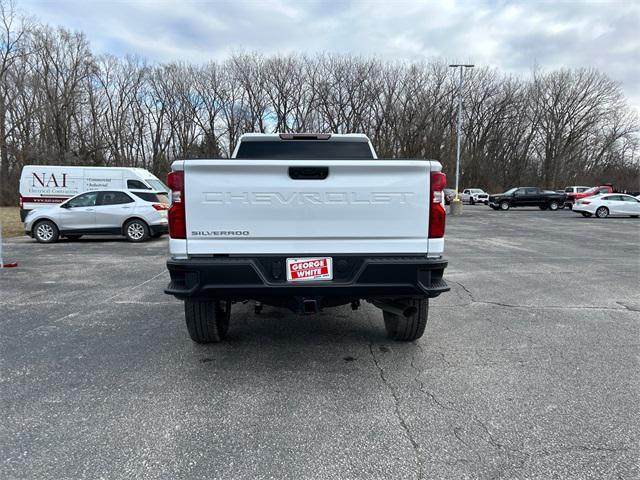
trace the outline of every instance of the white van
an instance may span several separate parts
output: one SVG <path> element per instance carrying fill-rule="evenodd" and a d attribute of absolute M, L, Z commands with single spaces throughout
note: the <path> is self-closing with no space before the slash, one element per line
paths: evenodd
<path fill-rule="evenodd" d="M 20 179 L 20 199 L 21 217 L 23 221 L 28 211 L 41 207 L 62 202 L 78 194 L 88 191 L 111 189 L 124 189 L 147 190 L 155 192 L 169 192 L 168 187 L 149 171 L 139 168 L 64 166 L 29 165 L 23 167 Z"/>

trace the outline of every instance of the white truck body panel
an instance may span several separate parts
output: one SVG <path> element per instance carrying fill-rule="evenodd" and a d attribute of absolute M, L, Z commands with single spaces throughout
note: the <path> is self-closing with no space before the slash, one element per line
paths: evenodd
<path fill-rule="evenodd" d="M 173 163 L 173 170 L 184 170 L 187 240 L 172 240 L 170 246 L 173 258 L 195 255 L 232 254 L 248 255 L 253 254 L 423 254 L 441 256 L 444 243 L 442 238 L 429 241 L 430 172 L 441 171 L 440 162 L 416 160 L 276 160 L 224 159 L 178 161 Z M 295 180 L 289 177 L 288 168 L 298 166 L 329 167 L 329 176 L 322 180 Z"/>

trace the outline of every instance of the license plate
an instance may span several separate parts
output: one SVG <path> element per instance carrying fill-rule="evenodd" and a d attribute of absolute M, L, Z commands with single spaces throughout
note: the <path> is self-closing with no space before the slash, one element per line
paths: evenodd
<path fill-rule="evenodd" d="M 333 280 L 333 266 L 331 257 L 316 257 L 312 258 L 286 258 L 287 274 L 287 280 L 293 282 L 300 281 L 323 280 Z"/>

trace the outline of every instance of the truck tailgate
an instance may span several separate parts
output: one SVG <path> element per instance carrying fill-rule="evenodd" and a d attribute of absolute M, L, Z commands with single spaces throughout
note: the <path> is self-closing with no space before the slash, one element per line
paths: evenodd
<path fill-rule="evenodd" d="M 438 171 L 442 168 L 438 162 L 407 160 L 243 160 L 190 160 L 184 162 L 185 194 L 187 230 L 187 254 L 192 255 L 233 254 L 298 254 L 367 253 L 391 254 L 400 253 L 427 253 L 428 242 L 429 186 L 431 169 Z M 325 179 L 293 179 L 303 166 L 302 172 L 328 172 Z"/>

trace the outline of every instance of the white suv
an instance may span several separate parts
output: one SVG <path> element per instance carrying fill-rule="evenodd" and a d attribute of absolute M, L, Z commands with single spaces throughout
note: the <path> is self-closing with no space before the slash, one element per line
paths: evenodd
<path fill-rule="evenodd" d="M 141 242 L 150 238 L 157 238 L 168 231 L 167 211 L 168 207 L 168 196 L 163 192 L 157 192 L 110 189 L 110 190 L 86 192 L 71 198 L 63 203 L 30 211 L 25 220 L 25 233 L 41 243 L 55 243 L 60 236 L 70 239 L 77 239 L 84 235 L 123 235 L 131 242 Z"/>
<path fill-rule="evenodd" d="M 472 205 L 476 203 L 481 203 L 488 204 L 489 195 L 481 189 L 474 188 L 470 189 L 464 189 L 460 196 L 461 201 L 464 203 L 468 203 Z"/>

